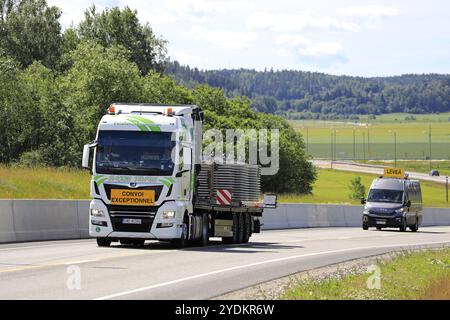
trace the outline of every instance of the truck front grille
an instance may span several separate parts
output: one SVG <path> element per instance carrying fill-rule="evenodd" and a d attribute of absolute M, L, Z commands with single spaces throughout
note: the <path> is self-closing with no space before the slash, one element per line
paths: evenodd
<path fill-rule="evenodd" d="M 141 224 L 123 224 L 122 221 L 123 217 L 117 216 L 111 218 L 113 229 L 113 231 L 120 232 L 150 232 L 153 223 L 154 217 L 139 218 L 143 221 L 142 222 Z"/>

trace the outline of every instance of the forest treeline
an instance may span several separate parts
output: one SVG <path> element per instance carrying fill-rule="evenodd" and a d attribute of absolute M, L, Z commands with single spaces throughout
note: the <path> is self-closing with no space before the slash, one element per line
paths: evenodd
<path fill-rule="evenodd" d="M 189 87 L 194 87 L 198 84 L 206 84 L 210 86 L 222 88 L 229 97 L 240 96 L 245 96 L 252 99 L 252 108 L 261 112 L 285 115 L 289 117 L 315 116 L 327 117 L 340 116 L 347 117 L 360 114 L 379 114 L 399 112 L 412 113 L 437 113 L 450 111 L 450 75 L 431 74 L 425 75 L 407 75 L 392 77 L 369 78 L 329 75 L 321 73 L 287 70 L 276 71 L 272 70 L 258 71 L 245 69 L 231 70 L 202 70 L 181 65 L 175 61 L 166 63 L 165 72 L 182 84 Z"/>
<path fill-rule="evenodd" d="M 178 84 L 162 72 L 167 60 L 166 40 L 154 35 L 150 25 L 140 23 L 137 12 L 126 7 L 122 9 L 116 7 L 99 12 L 93 7 L 86 9 L 84 19 L 79 23 L 63 31 L 60 24 L 61 10 L 47 4 L 45 0 L 0 0 L 0 164 L 11 165 L 80 167 L 83 144 L 93 141 L 99 120 L 106 112 L 108 106 L 114 102 L 160 103 L 169 104 L 197 104 L 205 110 L 205 128 L 229 129 L 280 129 L 280 169 L 277 175 L 262 177 L 262 191 L 302 193 L 310 193 L 316 173 L 306 154 L 302 137 L 282 117 L 256 112 L 251 108 L 251 99 L 237 95 L 228 99 L 223 90 L 206 85 L 197 86 L 193 89 Z"/>

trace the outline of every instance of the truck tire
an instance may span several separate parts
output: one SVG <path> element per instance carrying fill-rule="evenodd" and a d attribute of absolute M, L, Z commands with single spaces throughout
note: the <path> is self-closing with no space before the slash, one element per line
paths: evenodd
<path fill-rule="evenodd" d="M 225 244 L 237 244 L 239 240 L 239 219 L 237 214 L 233 214 L 233 219 L 232 217 L 233 225 L 233 236 L 231 237 L 222 237 L 222 243 Z"/>
<path fill-rule="evenodd" d="M 238 242 L 236 243 L 244 243 L 245 233 L 245 213 L 238 213 Z"/>
<path fill-rule="evenodd" d="M 173 248 L 180 249 L 184 248 L 187 245 L 188 241 L 187 237 L 188 235 L 188 226 L 186 222 L 183 223 L 181 238 L 179 239 L 172 239 L 171 241 L 171 245 Z"/>
<path fill-rule="evenodd" d="M 251 235 L 251 215 L 248 213 L 244 213 L 244 232 L 243 243 L 248 243 Z"/>
<path fill-rule="evenodd" d="M 194 241 L 194 245 L 201 246 L 207 246 L 209 243 L 209 221 L 208 214 L 204 213 L 206 214 L 202 214 L 201 221 L 202 219 L 201 228 L 202 228 L 201 233 L 201 238 L 197 240 Z"/>
<path fill-rule="evenodd" d="M 363 230 L 367 230 L 370 228 L 366 225 L 363 225 L 362 228 Z"/>
<path fill-rule="evenodd" d="M 98 237 L 96 238 L 97 244 L 100 247 L 108 247 L 110 246 L 112 241 L 110 239 L 101 237 Z"/>

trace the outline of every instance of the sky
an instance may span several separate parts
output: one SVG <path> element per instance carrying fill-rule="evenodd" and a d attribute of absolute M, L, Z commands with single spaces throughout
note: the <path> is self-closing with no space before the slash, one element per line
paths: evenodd
<path fill-rule="evenodd" d="M 389 76 L 410 73 L 450 73 L 450 0 L 336 0 L 332 1 L 314 0 L 160 0 L 82 0 L 78 1 L 60 0 L 48 0 L 48 4 L 58 6 L 62 11 L 61 21 L 63 28 L 79 23 L 83 18 L 84 10 L 94 4 L 100 10 L 116 6 L 136 9 L 141 23 L 149 23 L 155 33 L 168 41 L 168 53 L 171 58 L 189 66 L 204 69 L 223 69 L 246 68 L 259 70 L 270 69 L 278 70 L 287 69 L 322 72 L 339 75 L 367 76 Z"/>

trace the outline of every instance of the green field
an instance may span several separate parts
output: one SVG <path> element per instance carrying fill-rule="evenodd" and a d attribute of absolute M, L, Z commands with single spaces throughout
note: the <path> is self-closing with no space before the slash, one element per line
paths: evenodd
<path fill-rule="evenodd" d="M 336 159 L 354 159 L 358 160 L 371 159 L 375 160 L 406 159 L 422 160 L 428 159 L 430 151 L 429 136 L 431 127 L 431 159 L 450 159 L 450 128 L 449 113 L 437 115 L 416 115 L 417 121 L 405 121 L 406 114 L 395 114 L 378 116 L 375 120 L 362 119 L 355 123 L 334 121 L 290 120 L 291 125 L 302 134 L 307 144 L 308 153 L 315 158 L 322 158 L 331 159 L 331 142 L 336 145 L 334 153 Z M 335 134 L 335 138 L 331 137 Z"/>
<path fill-rule="evenodd" d="M 88 171 L 70 169 L 58 169 L 42 168 L 38 169 L 22 168 L 0 167 L 0 198 L 5 199 L 89 199 L 89 187 L 90 175 Z M 313 195 L 298 195 L 286 194 L 278 196 L 280 202 L 318 203 L 333 204 L 359 204 L 359 200 L 353 200 L 349 198 L 350 191 L 348 187 L 351 181 L 356 175 L 361 177 L 364 185 L 368 189 L 374 177 L 373 175 L 363 174 L 357 174 L 326 169 L 318 169 L 318 178 L 313 186 Z M 445 200 L 445 190 L 444 185 L 427 182 L 422 182 L 424 206 L 435 207 L 447 207 L 448 205 Z"/>
<path fill-rule="evenodd" d="M 431 250 L 419 252 L 405 252 L 390 261 L 386 260 L 377 261 L 376 265 L 380 268 L 379 287 L 372 286 L 370 290 L 367 285 L 368 279 L 371 274 L 362 272 L 351 272 L 347 274 L 337 273 L 319 280 L 293 278 L 291 285 L 281 297 L 281 299 L 296 300 L 387 300 L 395 299 L 419 300 L 450 300 L 450 248 L 437 250 Z"/>
<path fill-rule="evenodd" d="M 7 199 L 88 199 L 90 196 L 89 186 L 90 178 L 90 173 L 87 171 L 68 169 L 42 168 L 37 169 L 29 168 L 22 168 L 0 167 L 0 198 Z"/>
<path fill-rule="evenodd" d="M 290 202 L 295 203 L 350 204 L 360 204 L 359 200 L 350 199 L 350 192 L 349 188 L 350 182 L 356 176 L 360 176 L 367 193 L 371 183 L 376 176 L 368 174 L 365 174 L 339 171 L 328 169 L 318 169 L 318 178 L 313 187 L 313 195 L 299 195 L 285 194 L 279 196 L 279 201 L 287 203 Z M 444 184 L 438 184 L 430 182 L 422 181 L 421 184 L 422 189 L 424 206 L 431 207 L 450 207 L 446 201 L 445 188 Z"/>
<path fill-rule="evenodd" d="M 418 160 L 414 161 L 397 161 L 397 167 L 405 169 L 407 171 L 414 172 L 429 173 L 430 166 L 429 161 L 421 161 Z M 431 161 L 431 168 L 439 170 L 440 176 L 450 175 L 450 161 L 440 160 Z M 363 163 L 385 166 L 393 167 L 395 162 L 391 161 L 370 160 Z"/>

